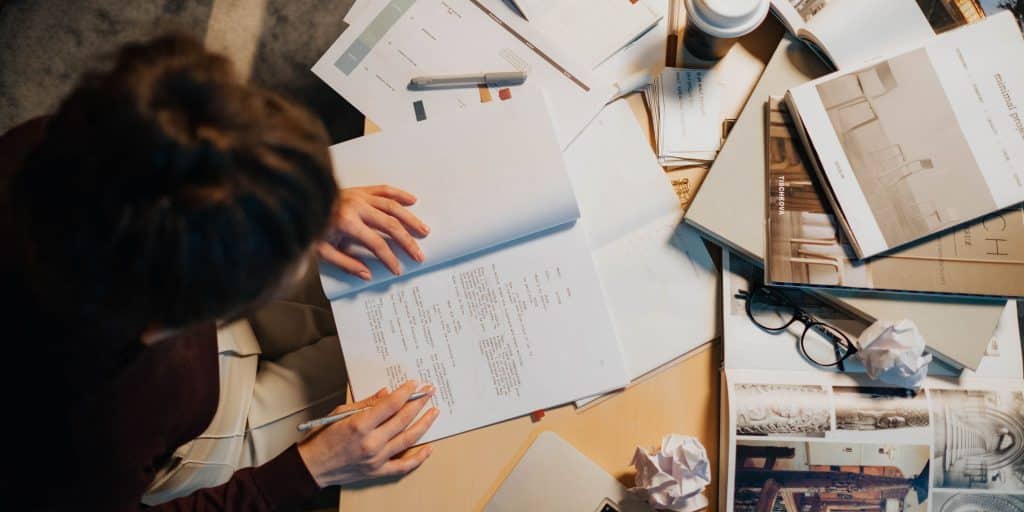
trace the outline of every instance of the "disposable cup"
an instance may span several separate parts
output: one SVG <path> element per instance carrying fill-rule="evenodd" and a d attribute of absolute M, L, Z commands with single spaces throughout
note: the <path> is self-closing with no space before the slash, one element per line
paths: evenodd
<path fill-rule="evenodd" d="M 685 0 L 687 23 L 684 35 L 684 45 L 687 51 L 695 57 L 705 60 L 717 60 L 724 56 L 738 39 L 756 29 L 768 15 L 771 0 Z"/>

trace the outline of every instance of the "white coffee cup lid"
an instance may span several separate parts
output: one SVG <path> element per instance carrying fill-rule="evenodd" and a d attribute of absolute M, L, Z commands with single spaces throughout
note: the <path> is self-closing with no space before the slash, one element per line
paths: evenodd
<path fill-rule="evenodd" d="M 742 36 L 754 30 L 765 18 L 769 12 L 770 0 L 686 0 L 687 15 L 698 28 L 712 36 L 723 38 L 733 38 Z"/>

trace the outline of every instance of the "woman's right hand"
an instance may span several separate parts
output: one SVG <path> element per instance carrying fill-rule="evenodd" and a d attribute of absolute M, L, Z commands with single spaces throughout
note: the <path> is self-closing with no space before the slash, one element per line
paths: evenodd
<path fill-rule="evenodd" d="M 337 407 L 331 414 L 336 414 L 370 405 L 370 408 L 336 423 L 321 428 L 299 444 L 299 453 L 311 474 L 321 487 L 347 484 L 369 479 L 407 474 L 423 463 L 432 452 L 432 446 L 425 445 L 410 449 L 432 425 L 439 412 L 433 407 L 413 423 L 414 419 L 427 404 L 435 389 L 430 385 L 422 390 L 428 395 L 408 403 L 409 398 L 419 385 L 413 381 L 409 381 L 389 394 L 385 388 L 366 400 Z"/>

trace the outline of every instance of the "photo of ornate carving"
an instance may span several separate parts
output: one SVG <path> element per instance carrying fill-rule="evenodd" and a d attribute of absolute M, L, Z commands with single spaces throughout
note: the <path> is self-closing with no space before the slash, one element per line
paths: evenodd
<path fill-rule="evenodd" d="M 828 394 L 824 387 L 811 385 L 759 384 L 738 384 L 730 398 L 736 402 L 736 433 L 740 435 L 767 435 L 778 434 L 820 437 L 830 430 L 830 410 Z"/>
<path fill-rule="evenodd" d="M 833 395 L 836 418 L 836 429 L 841 430 L 855 430 L 859 431 L 925 427 L 929 426 L 929 414 L 928 403 L 923 392 L 915 394 L 907 390 L 894 388 L 852 387 L 834 386 Z"/>

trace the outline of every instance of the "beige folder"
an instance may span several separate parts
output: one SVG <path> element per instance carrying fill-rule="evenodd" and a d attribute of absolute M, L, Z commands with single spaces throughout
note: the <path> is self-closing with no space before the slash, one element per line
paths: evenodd
<path fill-rule="evenodd" d="M 790 35 L 786 35 L 771 59 L 686 215 L 686 221 L 701 230 L 704 235 L 759 263 L 764 261 L 766 194 L 765 175 L 764 104 L 770 96 L 783 96 L 789 88 L 825 74 L 830 71 L 805 45 Z M 918 295 L 888 295 L 875 292 L 835 290 L 814 291 L 839 307 L 870 320 L 883 319 L 889 320 L 912 319 L 918 326 L 935 356 L 954 366 L 976 369 L 999 320 L 1005 301 L 996 299 L 972 299 Z"/>

